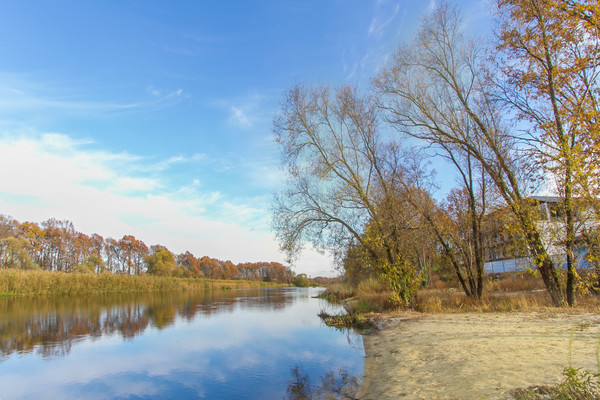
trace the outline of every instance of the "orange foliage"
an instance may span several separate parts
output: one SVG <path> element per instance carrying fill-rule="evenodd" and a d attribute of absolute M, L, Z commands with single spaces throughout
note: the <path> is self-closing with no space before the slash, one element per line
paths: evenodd
<path fill-rule="evenodd" d="M 4 241 L 12 237 L 25 240 L 30 245 L 25 248 L 32 261 L 43 270 L 72 272 L 92 258 L 101 259 L 105 264 L 92 272 L 99 273 L 105 270 L 112 273 L 139 275 L 147 272 L 146 257 L 160 248 L 168 249 L 158 245 L 149 247 L 142 241 L 131 235 L 125 235 L 119 240 L 105 238 L 97 234 L 87 235 L 75 230 L 72 222 L 50 219 L 40 224 L 29 222 L 20 223 L 12 218 L 0 215 L 0 256 L 2 251 Z M 198 278 L 247 280 L 290 283 L 295 275 L 288 267 L 276 262 L 245 263 L 236 265 L 229 261 L 223 261 L 207 257 L 196 258 L 191 252 L 187 251 L 176 256 L 177 269 L 173 272 L 173 276 Z M 0 263 L 0 269 L 9 267 Z"/>

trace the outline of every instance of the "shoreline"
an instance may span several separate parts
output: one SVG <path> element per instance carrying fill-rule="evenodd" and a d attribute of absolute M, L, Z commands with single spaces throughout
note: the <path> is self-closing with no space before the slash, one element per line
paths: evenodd
<path fill-rule="evenodd" d="M 365 354 L 364 376 L 359 398 L 363 400 L 372 399 L 495 399 L 510 398 L 509 390 L 537 385 L 554 385 L 562 380 L 564 367 L 582 368 L 595 372 L 599 372 L 600 314 L 543 310 L 532 312 L 434 314 L 408 312 L 383 318 L 378 324 L 378 329 L 363 335 Z"/>

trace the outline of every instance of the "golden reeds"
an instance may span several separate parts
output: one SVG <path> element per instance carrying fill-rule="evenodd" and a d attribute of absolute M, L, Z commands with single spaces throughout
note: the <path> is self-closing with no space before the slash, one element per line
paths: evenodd
<path fill-rule="evenodd" d="M 0 295 L 70 295 L 94 293 L 120 293 L 143 292 L 172 291 L 201 290 L 226 289 L 277 286 L 277 283 L 264 282 L 229 280 L 219 280 L 184 278 L 162 277 L 146 275 L 136 276 L 108 274 L 81 274 L 43 271 L 0 270 Z"/>

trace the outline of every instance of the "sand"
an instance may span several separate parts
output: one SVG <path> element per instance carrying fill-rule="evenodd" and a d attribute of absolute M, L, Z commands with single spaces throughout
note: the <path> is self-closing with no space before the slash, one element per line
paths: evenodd
<path fill-rule="evenodd" d="M 387 319 L 380 323 L 380 329 L 364 336 L 365 357 L 365 373 L 360 399 L 493 399 L 508 398 L 510 389 L 535 385 L 552 385 L 561 381 L 563 369 L 567 366 L 598 372 L 598 349 L 600 337 L 600 314 L 541 313 L 526 313 L 407 314 Z"/>

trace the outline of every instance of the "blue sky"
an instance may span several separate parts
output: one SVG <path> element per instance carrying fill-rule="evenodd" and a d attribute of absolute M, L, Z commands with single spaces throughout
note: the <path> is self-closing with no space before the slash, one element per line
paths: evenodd
<path fill-rule="evenodd" d="M 353 84 L 367 91 L 370 78 L 402 42 L 410 40 L 422 14 L 435 5 L 434 1 L 393 0 L 301 1 L 14 1 L 4 1 L 0 11 L 0 213 L 25 221 L 39 222 L 52 217 L 71 220 L 79 231 L 118 238 L 131 233 L 148 245 L 163 244 L 176 253 L 186 251 L 234 262 L 257 261 L 284 261 L 269 227 L 271 195 L 282 185 L 278 150 L 273 141 L 271 125 L 284 91 L 295 84 Z M 308 250 L 293 269 L 313 275 L 333 275 L 329 258 Z M 474 30 L 485 28 L 489 12 L 486 0 L 460 1 L 466 22 Z"/>

